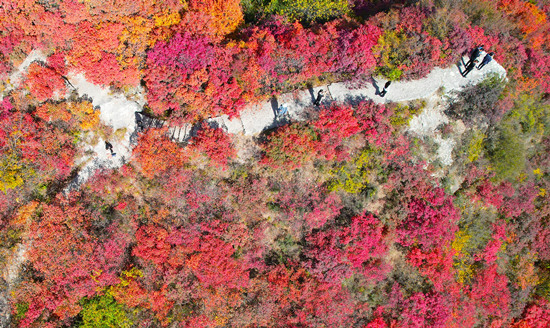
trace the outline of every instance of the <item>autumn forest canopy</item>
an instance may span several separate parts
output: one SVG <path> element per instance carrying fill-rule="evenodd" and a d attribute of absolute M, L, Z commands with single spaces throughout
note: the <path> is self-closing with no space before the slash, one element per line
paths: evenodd
<path fill-rule="evenodd" d="M 550 327 L 550 0 L 77 0 L 0 0 L 0 327 L 351 327 L 368 328 L 401 327 Z M 265 103 L 283 95 L 343 81 L 352 89 L 371 85 L 374 78 L 394 83 L 387 93 L 398 92 L 395 83 L 424 79 L 435 68 L 455 68 L 480 44 L 506 72 L 506 77 L 493 74 L 458 91 L 439 90 L 429 97 L 398 103 L 351 98 L 343 102 L 328 100 L 302 108 L 300 119 L 289 119 L 254 136 L 231 133 L 207 119 L 223 116 L 234 120 L 254 103 Z M 109 97 L 118 109 L 127 100 L 140 105 L 138 118 L 155 120 L 159 125 L 115 127 L 105 120 Z M 409 126 L 420 114 L 436 110 L 445 116 L 431 136 L 415 133 Z M 97 165 L 88 178 L 74 183 L 100 150 L 121 162 L 118 166 Z M 174 140 L 168 126 L 194 126 L 188 140 Z M 77 80 L 108 90 L 111 95 L 83 94 Z M 128 137 L 131 142 L 126 158 L 117 147 Z M 442 144 L 452 147 L 448 162 L 441 159 Z"/>

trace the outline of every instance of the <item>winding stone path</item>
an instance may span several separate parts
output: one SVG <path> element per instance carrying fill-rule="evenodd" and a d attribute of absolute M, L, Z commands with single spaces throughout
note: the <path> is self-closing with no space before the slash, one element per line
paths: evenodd
<path fill-rule="evenodd" d="M 377 103 L 398 102 L 428 98 L 441 88 L 446 93 L 459 90 L 466 86 L 479 83 L 489 74 L 494 73 L 506 77 L 506 70 L 494 60 L 480 70 L 475 69 L 464 79 L 459 72 L 464 68 L 463 63 L 446 68 L 435 68 L 424 78 L 418 80 L 402 82 L 393 82 L 384 98 L 377 95 L 377 90 L 383 86 L 386 81 L 372 79 L 372 83 L 362 88 L 353 88 L 345 83 L 337 83 L 281 95 L 277 98 L 261 103 L 250 104 L 241 112 L 240 116 L 231 119 L 226 115 L 210 119 L 206 121 L 217 125 L 229 133 L 251 136 L 272 128 L 287 124 L 291 121 L 302 120 L 301 115 L 307 107 L 311 107 L 317 92 L 322 89 L 326 90 L 322 103 L 327 104 L 334 101 L 344 102 L 370 99 Z M 110 140 L 118 156 L 114 157 L 104 148 L 104 141 L 100 138 L 94 143 L 84 143 L 86 155 L 80 160 L 82 167 L 77 178 L 66 189 L 77 188 L 100 168 L 117 168 L 123 165 L 131 155 L 136 135 L 135 112 L 140 112 L 146 101 L 143 96 L 143 92 L 137 93 L 135 99 L 129 99 L 124 95 L 111 93 L 109 89 L 90 83 L 81 74 L 69 74 L 66 79 L 80 96 L 89 96 L 95 108 L 100 109 L 100 118 L 103 123 L 112 127 L 113 131 L 120 130 L 123 136 L 117 140 Z M 4 94 L 17 87 L 22 75 L 33 61 L 45 62 L 45 56 L 38 49 L 29 54 L 16 71 L 12 73 L 5 90 L 0 95 L 0 101 Z M 170 137 L 177 142 L 187 141 L 195 129 L 190 124 L 182 126 L 169 126 Z M 276 109 L 282 104 L 287 104 L 288 113 L 282 118 L 276 116 Z"/>
<path fill-rule="evenodd" d="M 373 83 L 361 88 L 351 88 L 345 83 L 336 83 L 315 88 L 311 90 L 304 90 L 279 96 L 275 105 L 273 100 L 257 104 L 251 104 L 242 111 L 240 117 L 230 119 L 225 115 L 207 120 L 216 123 L 226 131 L 235 134 L 254 135 L 268 129 L 287 124 L 289 120 L 278 120 L 275 115 L 276 106 L 284 103 L 288 104 L 288 114 L 291 120 L 301 120 L 300 114 L 308 107 L 312 106 L 313 98 L 321 88 L 326 90 L 322 103 L 326 104 L 332 101 L 353 101 L 370 99 L 377 103 L 400 102 L 427 98 L 443 87 L 443 93 L 460 90 L 466 86 L 479 83 L 490 74 L 495 73 L 503 77 L 506 77 L 506 70 L 494 60 L 480 70 L 474 69 L 465 79 L 460 73 L 464 68 L 463 64 L 452 66 L 448 68 L 435 68 L 425 77 L 418 80 L 399 82 L 392 82 L 384 98 L 377 95 L 377 86 L 381 90 L 386 81 L 373 79 Z M 189 136 L 182 136 L 181 141 L 185 140 Z M 482 52 L 481 59 L 486 54 Z M 467 61 L 466 57 L 462 60 Z"/>
<path fill-rule="evenodd" d="M 252 136 L 266 130 L 287 124 L 291 121 L 303 120 L 302 114 L 306 108 L 311 107 L 315 96 L 320 89 L 326 90 L 322 103 L 327 104 L 334 101 L 344 102 L 370 99 L 377 103 L 398 102 L 428 98 L 441 88 L 446 93 L 459 90 L 466 86 L 479 83 L 489 74 L 494 73 L 504 77 L 506 73 L 505 69 L 493 60 L 481 70 L 474 69 L 466 78 L 461 77 L 460 70 L 464 69 L 463 63 L 446 68 L 435 68 L 424 78 L 418 80 L 401 82 L 393 82 L 384 98 L 377 95 L 377 90 L 383 86 L 386 81 L 372 79 L 372 83 L 362 88 L 353 88 L 345 83 L 336 83 L 286 94 L 262 103 L 254 103 L 247 106 L 239 116 L 231 119 L 226 115 L 209 119 L 207 122 L 217 125 L 229 133 Z M 66 79 L 80 96 L 89 96 L 95 108 L 100 109 L 100 118 L 103 123 L 112 127 L 114 131 L 118 130 L 123 131 L 123 137 L 117 140 L 110 140 L 117 154 L 115 158 L 104 148 L 104 141 L 100 138 L 94 143 L 84 143 L 86 154 L 80 161 L 82 167 L 76 179 L 65 190 L 76 189 L 100 168 L 119 168 L 130 158 L 136 135 L 135 112 L 140 112 L 146 101 L 143 97 L 143 93 L 139 93 L 135 99 L 129 99 L 121 94 L 113 94 L 108 89 L 92 84 L 79 74 L 69 74 Z M 182 126 L 168 126 L 168 132 L 173 141 L 180 142 L 187 141 L 196 128 L 189 124 Z M 10 89 L 17 85 L 23 71 L 34 61 L 44 61 L 44 57 L 39 50 L 31 53 L 12 76 Z M 288 112 L 284 117 L 276 117 L 276 109 L 282 104 L 287 104 Z"/>

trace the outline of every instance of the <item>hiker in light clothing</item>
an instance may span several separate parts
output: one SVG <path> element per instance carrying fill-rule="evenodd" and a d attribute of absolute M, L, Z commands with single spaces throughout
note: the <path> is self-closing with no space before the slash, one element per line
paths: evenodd
<path fill-rule="evenodd" d="M 288 105 L 285 103 L 280 106 L 279 105 L 277 116 L 280 117 L 284 115 L 288 112 Z"/>

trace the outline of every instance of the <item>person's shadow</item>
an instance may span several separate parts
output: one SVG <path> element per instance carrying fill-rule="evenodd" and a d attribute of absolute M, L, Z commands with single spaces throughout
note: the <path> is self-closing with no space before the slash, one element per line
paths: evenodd
<path fill-rule="evenodd" d="M 376 80 L 371 76 L 370 78 L 371 82 L 375 89 L 375 95 L 379 95 L 380 93 L 380 89 L 378 85 Z"/>
<path fill-rule="evenodd" d="M 279 107 L 278 102 L 276 97 L 272 97 L 270 100 L 271 105 L 274 115 L 274 117 L 277 117 L 278 115 L 278 109 Z"/>
<path fill-rule="evenodd" d="M 461 68 L 461 63 L 463 68 L 464 67 L 465 69 L 465 66 L 462 58 L 460 62 L 456 64 L 456 66 L 459 72 L 462 76 L 464 76 L 464 72 Z"/>
<path fill-rule="evenodd" d="M 316 99 L 315 96 L 313 88 L 311 84 L 307 84 L 307 88 L 310 94 L 312 101 L 312 103 L 314 103 Z"/>
<path fill-rule="evenodd" d="M 467 66 L 470 62 L 471 58 L 471 54 L 467 53 L 469 52 L 465 52 L 461 55 L 459 63 L 456 64 L 457 67 L 461 75 L 464 76 L 464 71 L 465 71 Z M 464 63 L 464 59 L 465 55 L 468 59 L 468 62 Z"/>

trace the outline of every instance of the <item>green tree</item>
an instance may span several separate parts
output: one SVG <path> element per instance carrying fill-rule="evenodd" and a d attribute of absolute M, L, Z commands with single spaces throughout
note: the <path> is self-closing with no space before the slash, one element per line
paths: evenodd
<path fill-rule="evenodd" d="M 113 327 L 122 328 L 131 327 L 133 323 L 128 317 L 124 306 L 116 302 L 110 293 L 105 293 L 107 294 L 88 300 L 86 298 L 83 302 L 83 308 L 81 312 L 82 320 L 80 327 L 85 328 L 115 328 Z"/>
<path fill-rule="evenodd" d="M 276 14 L 285 16 L 292 21 L 298 20 L 304 23 L 322 22 L 337 18 L 350 13 L 349 4 L 347 0 L 267 0 L 263 1 L 247 0 L 242 4 L 246 11 L 263 11 L 269 14 Z"/>
<path fill-rule="evenodd" d="M 518 176 L 523 170 L 525 166 L 525 159 L 526 155 L 525 144 L 521 135 L 516 126 L 506 121 L 500 128 L 496 139 L 494 143 L 494 147 L 490 153 L 490 159 L 496 174 L 497 179 L 512 179 Z"/>

